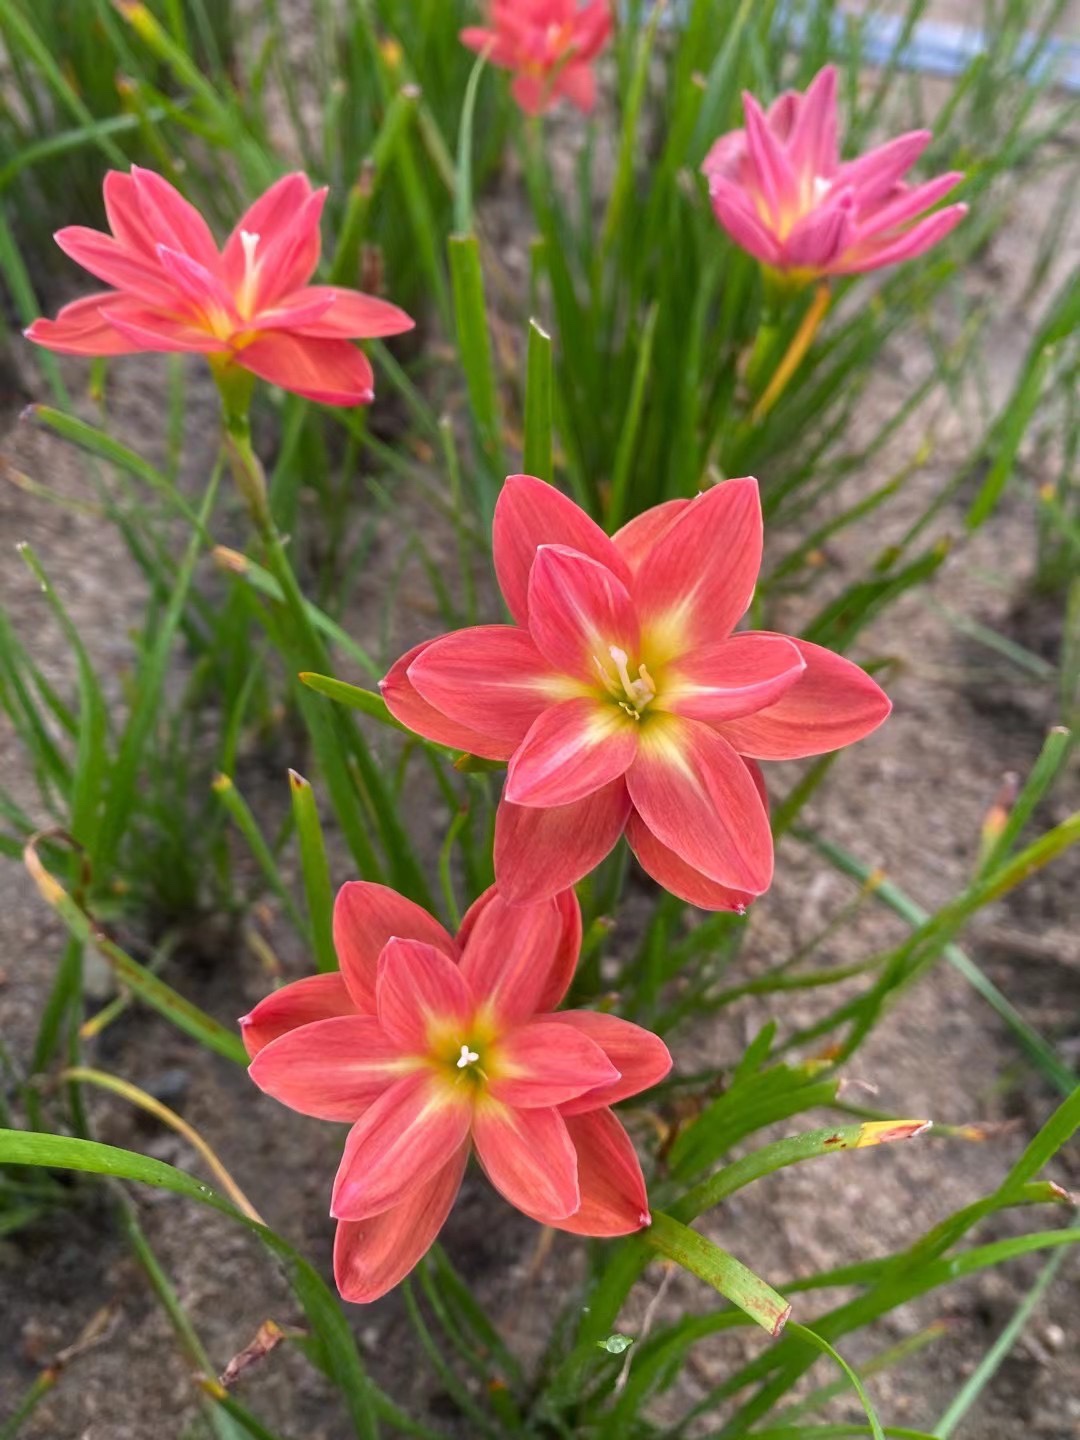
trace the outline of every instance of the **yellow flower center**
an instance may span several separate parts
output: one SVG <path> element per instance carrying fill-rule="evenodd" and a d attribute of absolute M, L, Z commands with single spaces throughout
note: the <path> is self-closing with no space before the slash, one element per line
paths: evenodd
<path fill-rule="evenodd" d="M 636 720 L 640 719 L 643 711 L 656 698 L 657 686 L 646 665 L 639 662 L 636 678 L 632 678 L 629 669 L 629 658 L 625 650 L 612 644 L 609 648 L 609 657 L 614 664 L 617 680 L 613 680 L 607 665 L 597 660 L 606 687 L 624 710 Z"/>

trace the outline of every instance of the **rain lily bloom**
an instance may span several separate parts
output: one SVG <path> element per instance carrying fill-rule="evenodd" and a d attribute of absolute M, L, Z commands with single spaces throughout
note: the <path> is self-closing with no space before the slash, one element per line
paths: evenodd
<path fill-rule="evenodd" d="M 332 1192 L 331 1214 L 337 1219 L 335 1278 L 345 1300 L 373 1301 L 402 1280 L 432 1245 L 452 1206 L 471 1150 L 501 1195 L 534 1220 L 573 1233 L 597 1236 L 626 1235 L 650 1224 L 646 1189 L 636 1152 L 610 1105 L 656 1084 L 670 1070 L 671 1058 L 662 1040 L 626 1020 L 592 1011 L 550 1012 L 563 1000 L 581 949 L 581 915 L 572 891 L 533 906 L 509 907 L 492 888 L 474 902 L 455 940 L 424 910 L 382 885 L 356 881 L 341 888 L 334 911 L 334 937 L 342 971 L 305 978 L 274 992 L 241 1021 L 253 1079 L 266 1093 L 303 1114 L 352 1124 Z"/>
<path fill-rule="evenodd" d="M 793 759 L 835 750 L 868 734 L 884 720 L 891 706 L 877 684 L 856 665 L 814 644 L 768 632 L 731 633 L 750 603 L 762 558 L 763 526 L 756 480 L 728 480 L 689 500 L 675 499 L 645 512 L 610 538 L 573 502 L 537 478 L 520 475 L 507 479 L 495 509 L 493 545 L 496 574 L 515 624 L 473 627 L 420 644 L 398 660 L 382 683 L 383 696 L 396 719 L 430 740 L 510 764 L 495 829 L 495 873 L 500 892 L 512 903 L 534 902 L 576 882 L 603 859 L 624 832 L 640 863 L 662 886 L 703 909 L 741 909 L 771 884 L 774 851 L 758 759 Z"/>
<path fill-rule="evenodd" d="M 735 242 L 767 267 L 805 282 L 821 276 L 852 274 L 873 270 L 918 256 L 945 237 L 965 215 L 967 206 L 955 203 L 933 213 L 926 213 L 964 177 L 955 171 L 911 187 L 902 180 L 933 137 L 927 130 L 908 132 L 847 163 L 839 160 L 835 68 L 827 65 L 804 93 L 785 91 L 765 113 L 753 95 L 744 94 L 745 128 L 719 138 L 702 164 L 717 219 Z"/>
<path fill-rule="evenodd" d="M 464 45 L 487 56 L 494 65 L 516 72 L 511 94 L 524 113 L 535 116 L 551 108 L 562 97 L 587 114 L 596 102 L 596 84 L 592 63 L 612 34 L 611 0 L 592 0 L 580 7 L 577 0 L 490 0 L 490 28 L 468 27 L 459 34 Z"/>
<path fill-rule="evenodd" d="M 397 307 L 369 295 L 341 287 L 307 284 L 320 259 L 320 218 L 327 191 L 313 189 L 305 174 L 292 173 L 279 180 L 245 212 L 220 252 L 203 217 L 161 175 L 133 166 L 130 174 L 112 170 L 104 179 L 104 197 L 110 235 L 77 225 L 59 230 L 54 239 L 66 254 L 111 288 L 64 306 L 55 320 L 37 319 L 25 333 L 33 342 L 62 353 L 98 356 L 145 352 L 201 352 L 221 379 L 241 369 L 310 399 L 336 405 L 367 404 L 374 398 L 371 362 L 351 341 L 394 335 L 413 328 L 413 321 Z"/>

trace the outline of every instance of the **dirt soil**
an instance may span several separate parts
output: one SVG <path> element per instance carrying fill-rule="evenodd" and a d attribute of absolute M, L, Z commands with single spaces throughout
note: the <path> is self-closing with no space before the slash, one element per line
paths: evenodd
<path fill-rule="evenodd" d="M 1026 472 L 985 529 L 961 545 L 928 591 L 907 597 L 867 633 L 859 655 L 896 657 L 890 724 L 842 757 L 809 819 L 827 836 L 883 870 L 928 910 L 961 888 L 972 869 L 981 824 L 1006 772 L 1026 773 L 1057 713 L 1054 685 L 1039 683 L 956 629 L 945 608 L 1057 656 L 1060 621 L 1031 601 L 1036 473 Z M 877 1089 L 874 1105 L 900 1115 L 1005 1124 L 983 1143 L 928 1139 L 783 1172 L 735 1198 L 709 1220 L 708 1231 L 773 1282 L 884 1254 L 908 1243 L 940 1217 L 990 1191 L 1056 1100 L 1023 1063 L 1009 1035 L 958 973 L 943 962 L 887 1016 L 848 1070 Z M 160 1440 L 189 1433 L 198 1411 L 190 1370 L 117 1224 L 115 1199 L 100 1185 L 81 1185 L 60 1217 L 0 1241 L 0 1417 L 59 1351 L 78 1350 L 21 1435 L 27 1440 Z M 148 1013 L 116 1022 L 92 1052 L 92 1062 L 155 1092 L 204 1134 L 267 1220 L 328 1273 L 332 1232 L 325 1201 L 342 1140 L 339 1129 L 295 1116 L 255 1092 L 241 1071 L 205 1053 Z M 71 687 L 71 663 L 34 583 L 7 546 L 31 540 L 119 698 L 146 592 L 121 540 L 101 518 L 56 509 L 6 483 L 0 493 L 0 528 L 9 562 L 0 568 L 0 602 L 54 684 Z M 218 1371 L 253 1337 L 261 1321 L 299 1322 L 290 1294 L 254 1239 L 226 1220 L 170 1195 L 135 1193 L 138 1218 Z M 1075 1066 L 1080 1064 L 1080 950 L 1076 938 L 1076 865 L 1067 860 L 980 918 L 964 940 L 970 954 Z M 847 1347 L 854 1362 L 940 1318 L 948 1322 L 943 1338 L 869 1386 L 887 1423 L 930 1428 L 1011 1315 L 1039 1267 L 1034 1262 L 971 1278 L 901 1311 Z M 581 1274 L 581 1248 L 565 1235 L 539 1250 L 537 1233 L 472 1174 L 442 1238 L 450 1256 L 526 1358 L 545 1342 L 540 1326 Z M 1063 1440 L 1080 1435 L 1080 1295 L 1071 1256 L 1023 1337 L 957 1434 L 960 1440 Z M 17 1063 L 26 1063 L 63 936 L 19 866 L 0 866 L 0 1035 Z M 854 889 L 804 845 L 784 843 L 772 892 L 756 908 L 734 984 L 806 941 Z M 400 1295 L 350 1314 L 374 1376 L 416 1415 L 449 1434 L 472 1434 L 418 1354 Z M 238 1391 L 282 1436 L 342 1440 L 350 1431 L 327 1385 L 288 1344 L 259 1365 Z M 987 361 L 996 389 L 1005 386 L 1030 324 L 1017 287 L 1031 235 L 1021 214 L 999 235 L 972 282 L 997 303 Z M 252 951 L 211 942 L 172 961 L 168 975 L 188 996 L 228 1024 L 266 992 L 267 979 Z M 918 516 L 967 450 L 959 414 L 935 415 L 935 454 L 893 509 L 828 552 L 838 578 Z M 789 1034 L 815 1017 L 814 1002 L 798 997 L 766 1003 L 748 999 L 683 1039 L 676 1060 L 685 1071 L 732 1062 L 769 1015 Z M 87 498 L 83 467 L 70 450 L 15 417 L 31 391 L 30 368 L 15 356 L 18 392 L 0 423 L 0 453 L 64 495 Z M 112 366 L 109 407 L 117 430 L 153 458 L 160 444 L 163 364 L 140 359 Z M 97 1137 L 198 1171 L 197 1158 L 178 1138 L 108 1097 L 91 1102 Z M 742 1334 L 702 1342 L 678 1387 L 679 1406 L 702 1395 L 763 1341 Z M 872 954 L 903 933 L 884 909 L 869 902 L 822 954 L 837 966 Z M 884 358 L 865 410 L 866 427 L 918 380 L 919 354 L 901 339 Z M 214 399 L 205 383 L 189 426 L 186 479 L 205 473 Z M 0 728 L 0 770 L 17 799 L 38 814 L 13 735 Z M 681 1274 L 669 1283 L 656 1319 L 712 1304 L 701 1286 Z M 369 576 L 349 623 L 363 641 L 378 637 L 377 581 Z M 656 1266 L 637 1288 L 620 1325 L 635 1334 L 664 1276 Z M 391 649 L 431 628 L 419 573 L 410 611 Z M 923 436 L 904 433 L 860 487 L 888 475 Z M 1037 817 L 1046 826 L 1078 806 L 1075 775 Z M 270 934 L 291 976 L 308 965 L 271 914 Z M 1073 1150 L 1052 1171 L 1061 1184 L 1080 1190 L 1080 1158 Z M 395 566 L 401 537 L 381 521 L 381 565 Z M 941 528 L 961 540 L 963 498 L 943 511 Z M 982 1226 L 979 1239 L 1015 1232 L 1028 1216 Z M 64 369 L 77 395 L 84 392 L 86 370 L 75 362 Z M 801 1298 L 797 1318 L 812 1319 L 820 1300 Z M 778 795 L 792 778 L 776 767 L 770 779 Z M 830 1414 L 854 1415 L 845 1399 Z M 779 619 L 798 628 L 798 609 Z"/>

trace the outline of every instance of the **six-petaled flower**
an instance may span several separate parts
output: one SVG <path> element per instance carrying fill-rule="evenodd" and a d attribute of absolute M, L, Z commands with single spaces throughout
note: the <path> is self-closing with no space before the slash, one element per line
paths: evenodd
<path fill-rule="evenodd" d="M 608 41 L 612 28 L 611 0 L 592 0 L 580 7 L 577 0 L 491 0 L 489 27 L 466 27 L 460 37 L 466 46 L 485 55 L 495 65 L 516 72 L 511 91 L 521 110 L 533 116 L 550 108 L 563 97 L 587 114 L 596 106 L 596 82 L 592 63 Z"/>

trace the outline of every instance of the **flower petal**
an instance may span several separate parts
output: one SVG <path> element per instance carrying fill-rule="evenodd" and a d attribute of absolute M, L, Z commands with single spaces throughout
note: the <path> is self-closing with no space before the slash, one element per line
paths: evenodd
<path fill-rule="evenodd" d="M 594 687 L 612 670 L 612 647 L 619 647 L 625 656 L 636 657 L 640 647 L 640 631 L 633 603 L 623 581 L 603 564 L 563 545 L 542 545 L 537 550 L 528 585 L 529 632 L 542 655 L 556 670 Z"/>
<path fill-rule="evenodd" d="M 553 1215 L 536 1216 L 544 1222 L 571 1233 L 602 1237 L 612 1237 L 634 1233 L 650 1224 L 648 1196 L 639 1160 L 627 1133 L 610 1109 L 600 1109 L 566 1119 L 567 1129 L 577 1154 L 581 1205 L 572 1215 L 561 1219 Z"/>
<path fill-rule="evenodd" d="M 633 805 L 654 835 L 690 865 L 721 885 L 755 894 L 764 893 L 773 878 L 773 844 L 767 813 L 746 767 L 731 745 L 716 731 L 698 721 L 658 713 L 642 730 L 639 754 L 625 779 Z"/>
<path fill-rule="evenodd" d="M 133 298 L 114 295 L 108 303 L 102 306 L 102 316 L 118 336 L 122 336 L 128 343 L 126 348 L 163 353 L 226 353 L 230 347 L 206 329 L 184 319 L 152 309 Z"/>
<path fill-rule="evenodd" d="M 268 331 L 237 352 L 237 363 L 268 382 L 320 403 L 347 406 L 369 404 L 374 398 L 374 377 L 370 363 L 362 351 L 348 341 L 310 338 L 279 331 Z"/>
<path fill-rule="evenodd" d="M 590 114 L 595 107 L 597 96 L 597 87 L 595 73 L 588 63 L 567 63 L 556 75 L 554 89 L 556 95 L 564 97 L 584 114 Z"/>
<path fill-rule="evenodd" d="M 585 697 L 564 701 L 541 712 L 509 764 L 505 794 L 510 803 L 543 808 L 570 804 L 591 795 L 625 773 L 638 751 L 637 720 L 612 703 Z"/>
<path fill-rule="evenodd" d="M 334 1246 L 334 1271 L 336 1284 L 343 1299 L 353 1303 L 368 1303 L 381 1297 L 409 1273 L 432 1245 L 448 1216 L 459 1191 L 469 1153 L 469 1146 L 464 1144 L 444 1166 L 391 1209 L 361 1221 L 339 1221 Z"/>
<path fill-rule="evenodd" d="M 535 719 L 560 696 L 560 680 L 525 630 L 510 625 L 489 625 L 452 632 L 429 642 L 411 663 L 407 678 L 422 699 L 455 722 L 513 749 L 521 742 Z"/>
<path fill-rule="evenodd" d="M 146 227 L 156 242 L 183 253 L 216 275 L 220 268 L 219 254 L 215 240 L 203 216 L 167 181 L 159 174 L 132 164 L 130 175 L 135 198 Z"/>
<path fill-rule="evenodd" d="M 503 895 L 514 906 L 537 902 L 577 883 L 610 852 L 623 832 L 631 807 L 626 785 L 622 778 L 574 804 L 544 809 L 514 805 L 503 798 L 496 813 L 494 859 L 496 880 Z"/>
<path fill-rule="evenodd" d="M 797 174 L 828 178 L 836 170 L 838 154 L 837 119 L 837 73 L 835 65 L 825 65 L 814 78 L 803 95 L 787 148 L 790 160 Z"/>
<path fill-rule="evenodd" d="M 380 692 L 393 716 L 410 730 L 436 743 L 492 760 L 508 760 L 517 746 L 513 741 L 496 740 L 450 718 L 424 700 L 409 678 L 408 671 L 413 663 L 434 641 L 429 640 L 416 645 L 398 660 L 379 684 Z"/>
<path fill-rule="evenodd" d="M 747 153 L 768 210 L 775 221 L 779 222 L 784 214 L 796 210 L 798 203 L 798 183 L 785 149 L 770 125 L 756 98 L 746 91 L 743 96 L 745 119 Z"/>
<path fill-rule="evenodd" d="M 918 159 L 932 139 L 932 132 L 928 130 L 917 130 L 895 137 L 851 161 L 841 164 L 833 177 L 836 184 L 855 187 L 859 194 L 860 205 L 865 206 L 887 195 Z"/>
<path fill-rule="evenodd" d="M 380 955 L 376 994 L 379 1024 L 390 1039 L 401 1048 L 418 1053 L 427 1049 L 432 1042 L 433 1033 L 448 1027 L 459 1033 L 470 1023 L 476 1007 L 469 984 L 455 961 L 439 948 L 413 940 L 392 937 Z"/>
<path fill-rule="evenodd" d="M 464 1143 L 469 1131 L 472 1107 L 467 1098 L 427 1070 L 400 1079 L 378 1097 L 351 1128 L 333 1187 L 331 1213 L 337 1219 L 362 1220 L 395 1206 L 449 1163 Z"/>
<path fill-rule="evenodd" d="M 702 493 L 687 507 L 651 551 L 639 570 L 634 589 L 646 649 L 655 663 L 685 655 L 697 647 L 726 638 L 749 605 L 761 565 L 763 542 L 763 524 L 757 480 L 749 478 L 725 481 Z"/>
<path fill-rule="evenodd" d="M 626 834 L 629 845 L 643 870 L 664 889 L 681 899 L 705 911 L 729 911 L 743 914 L 757 896 L 748 892 L 735 890 L 709 879 L 656 838 L 638 814 L 632 813 L 627 823 Z"/>
<path fill-rule="evenodd" d="M 915 258 L 924 253 L 945 238 L 968 214 L 968 206 L 962 202 L 934 212 L 891 241 L 870 242 L 865 248 L 857 237 L 851 249 L 841 260 L 837 267 L 837 273 L 852 274 L 862 273 Z"/>
<path fill-rule="evenodd" d="M 767 760 L 795 759 L 826 753 L 852 743 L 871 733 L 887 718 L 892 705 L 877 683 L 854 663 L 822 647 L 797 639 L 792 640 L 807 665 L 802 676 L 777 702 L 755 713 L 723 724 L 720 732 L 740 754 Z"/>
<path fill-rule="evenodd" d="M 560 1106 L 598 1088 L 610 1088 L 619 1082 L 620 1073 L 606 1053 L 583 1029 L 558 1023 L 561 1017 L 537 1020 L 511 1030 L 498 1041 L 495 1065 L 488 1088 L 493 1099 L 512 1107 L 531 1108 Z"/>
<path fill-rule="evenodd" d="M 637 572 L 646 556 L 691 502 L 684 498 L 676 498 L 652 507 L 632 519 L 619 529 L 612 538 L 615 546 L 633 574 Z"/>
<path fill-rule="evenodd" d="M 601 563 L 626 584 L 630 578 L 628 569 L 610 539 L 582 509 L 553 486 L 532 476 L 512 475 L 505 481 L 495 508 L 493 526 L 493 554 L 497 578 L 511 615 L 521 627 L 528 623 L 528 590 L 530 574 L 538 548 L 546 543 L 567 546 Z"/>
<path fill-rule="evenodd" d="M 249 1056 L 254 1057 L 270 1042 L 297 1028 L 338 1016 L 354 1015 L 358 1013 L 341 974 L 336 972 L 305 977 L 282 987 L 261 1000 L 250 1013 L 240 1019 L 241 1034 Z M 374 1012 L 373 1002 L 368 1011 Z"/>
<path fill-rule="evenodd" d="M 123 246 L 140 253 L 150 264 L 156 264 L 156 245 L 159 238 L 151 233 L 138 202 L 134 180 L 128 172 L 112 170 L 106 173 L 103 184 L 103 193 L 107 219 L 112 234 Z"/>
<path fill-rule="evenodd" d="M 532 1018 L 553 993 L 561 999 L 569 984 L 580 948 L 580 915 L 574 907 L 569 923 L 565 905 L 553 898 L 530 904 L 510 904 L 499 894 L 482 908 L 471 923 L 459 966 L 479 1009 L 486 1012 L 499 1024 L 520 1024 Z"/>
<path fill-rule="evenodd" d="M 354 1122 L 379 1095 L 420 1063 L 402 1053 L 401 1045 L 392 1040 L 376 1020 L 368 1016 L 348 1015 L 314 1022 L 292 1030 L 262 1048 L 248 1070 L 253 1081 L 268 1095 L 302 1114 L 326 1120 Z"/>
<path fill-rule="evenodd" d="M 515 1109 L 488 1099 L 477 1106 L 472 1133 L 477 1155 L 492 1184 L 513 1205 L 531 1218 L 567 1217 L 580 1205 L 577 1171 L 577 1155 L 564 1120 L 555 1108 Z"/>
<path fill-rule="evenodd" d="M 38 318 L 24 331 L 25 338 L 59 353 L 88 356 L 101 356 L 133 353 L 149 348 L 116 330 L 103 315 L 103 306 L 118 299 L 116 291 L 105 291 L 88 296 L 64 306 L 54 319 Z"/>
<path fill-rule="evenodd" d="M 176 306 L 178 297 L 162 271 L 159 263 L 126 247 L 112 237 L 83 226 L 68 226 L 55 233 L 54 239 L 63 252 L 97 278 L 108 284 L 138 297 L 150 305 L 167 309 Z"/>
<path fill-rule="evenodd" d="M 272 229 L 258 231 L 260 238 L 255 250 L 256 280 L 252 314 L 273 307 L 285 296 L 305 285 L 317 267 L 321 251 L 320 221 L 328 190 L 324 187 L 308 194 L 291 213 Z"/>
<path fill-rule="evenodd" d="M 782 258 L 782 248 L 756 212 L 747 192 L 721 174 L 713 172 L 709 180 L 710 197 L 714 214 L 718 222 L 737 245 L 762 263 L 768 265 L 780 265 Z"/>
<path fill-rule="evenodd" d="M 458 947 L 442 925 L 423 908 L 386 886 L 369 881 L 352 881 L 343 885 L 337 894 L 333 915 L 333 938 L 343 977 L 355 1008 L 362 1013 L 375 1015 L 380 955 L 392 937 L 417 941 L 437 949 L 452 959 L 456 959 Z"/>
<path fill-rule="evenodd" d="M 308 286 L 280 303 L 284 305 L 301 297 L 310 302 L 329 300 L 329 304 L 316 320 L 303 324 L 300 328 L 305 335 L 325 338 L 366 339 L 392 336 L 414 329 L 415 321 L 395 305 L 365 293 L 341 287 L 317 285 Z"/>
<path fill-rule="evenodd" d="M 601 1049 L 618 1073 L 618 1077 L 560 1105 L 560 1112 L 567 1117 L 610 1105 L 650 1088 L 661 1081 L 671 1070 L 672 1058 L 665 1043 L 650 1031 L 612 1014 L 586 1010 L 563 1011 L 551 1018 L 538 1021 L 538 1025 L 573 1029 L 587 1037 Z"/>
<path fill-rule="evenodd" d="M 582 936 L 582 920 L 580 906 L 573 889 L 563 889 L 552 898 L 558 915 L 559 935 L 554 956 L 537 998 L 535 1011 L 544 1012 L 555 1009 L 563 999 L 572 980 L 580 952 Z M 496 927 L 504 921 L 507 904 L 493 885 L 479 896 L 464 917 L 457 936 L 457 945 L 464 952 L 480 918 L 489 907 L 494 907 L 494 912 L 488 923 Z"/>
<path fill-rule="evenodd" d="M 658 705 L 677 714 L 711 724 L 753 714 L 776 702 L 800 681 L 806 666 L 798 647 L 787 638 L 769 633 L 742 632 L 688 653 L 672 666 Z"/>

